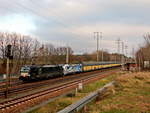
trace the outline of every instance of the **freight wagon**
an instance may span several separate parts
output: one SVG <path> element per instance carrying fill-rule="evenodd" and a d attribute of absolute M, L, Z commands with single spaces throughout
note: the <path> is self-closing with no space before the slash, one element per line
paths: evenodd
<path fill-rule="evenodd" d="M 52 65 L 36 66 L 24 66 L 21 68 L 20 75 L 19 79 L 25 81 L 34 80 L 38 80 L 50 78 L 57 77 L 61 77 L 66 75 L 78 73 L 92 71 L 97 70 L 110 68 L 122 66 L 120 64 L 116 63 L 96 63 L 94 64 L 72 64 L 56 65 Z"/>

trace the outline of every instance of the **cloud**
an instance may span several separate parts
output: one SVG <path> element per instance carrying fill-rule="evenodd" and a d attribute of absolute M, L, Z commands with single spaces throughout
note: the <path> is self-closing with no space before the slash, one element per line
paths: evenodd
<path fill-rule="evenodd" d="M 16 14 L 10 14 L 12 15 L 8 15 L 0 18 L 0 30 L 6 32 L 4 31 L 12 32 L 16 32 L 24 34 L 28 34 L 31 30 L 35 30 L 36 28 L 34 24 L 32 22 L 32 18 L 25 18 L 25 16 Z"/>
<path fill-rule="evenodd" d="M 64 28 L 64 29 L 61 28 L 53 29 L 53 33 L 49 32 L 49 34 L 44 33 L 40 36 L 42 36 L 43 35 L 46 40 L 52 40 L 57 42 L 57 40 L 58 40 L 65 43 L 70 43 L 70 44 L 73 48 L 73 49 L 77 51 L 82 49 L 89 48 L 89 51 L 93 51 L 96 45 L 96 40 L 94 40 L 93 33 L 93 32 L 98 31 L 103 33 L 103 35 L 101 47 L 110 51 L 115 51 L 115 53 L 117 48 L 116 41 L 119 37 L 125 44 L 129 46 L 131 52 L 133 46 L 137 47 L 139 42 L 140 44 L 143 40 L 142 36 L 147 32 L 149 31 L 150 27 L 145 25 L 141 26 L 142 25 L 136 25 L 122 24 L 104 23 L 100 23 L 98 24 L 88 25 L 84 26 L 76 27 L 69 29 Z M 47 34 L 44 36 L 43 34 Z M 59 30 L 59 34 L 58 32 Z M 138 43 L 135 43 L 136 42 Z"/>
<path fill-rule="evenodd" d="M 150 17 L 147 13 L 150 9 L 149 4 L 150 6 L 150 1 L 146 0 L 104 0 L 60 0 L 44 0 L 40 1 L 34 0 L 0 0 L 0 26 L 4 26 L 0 28 L 0 29 L 5 28 L 7 29 L 8 24 L 12 23 L 12 27 L 16 25 L 21 28 L 27 27 L 25 33 L 35 36 L 39 38 L 41 42 L 46 43 L 44 42 L 49 42 L 59 46 L 68 44 L 72 46 L 72 47 L 76 53 L 84 52 L 86 51 L 91 52 L 95 50 L 96 44 L 93 38 L 93 32 L 98 31 L 103 33 L 103 40 L 102 46 L 112 52 L 116 50 L 116 45 L 115 40 L 119 37 L 126 42 L 127 46 L 128 44 L 131 52 L 132 46 L 142 42 L 142 38 L 143 34 L 149 31 L 150 27 L 149 28 L 150 22 Z M 16 16 L 13 15 L 18 15 L 18 17 L 14 20 L 11 18 Z"/>

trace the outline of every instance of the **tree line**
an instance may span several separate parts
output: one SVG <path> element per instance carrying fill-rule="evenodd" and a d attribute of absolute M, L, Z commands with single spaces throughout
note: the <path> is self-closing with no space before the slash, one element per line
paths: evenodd
<path fill-rule="evenodd" d="M 19 70 L 20 66 L 25 65 L 42 64 L 53 64 L 64 63 L 65 61 L 65 57 L 67 49 L 68 48 L 69 54 L 73 54 L 73 50 L 69 47 L 55 47 L 51 44 L 49 43 L 44 44 L 40 43 L 37 39 L 30 36 L 14 33 L 0 32 L 0 65 L 1 63 L 0 69 L 1 71 L 5 71 L 6 65 L 6 48 L 8 44 L 12 46 L 11 50 L 11 54 L 13 57 L 13 58 L 10 63 L 10 64 L 12 68 L 12 72 L 14 72 L 17 70 Z"/>
<path fill-rule="evenodd" d="M 33 65 L 52 64 L 62 64 L 66 63 L 66 56 L 68 50 L 69 58 L 69 63 L 79 63 L 92 61 L 96 61 L 96 52 L 90 53 L 85 53 L 81 55 L 75 55 L 71 47 L 56 47 L 50 43 L 47 43 L 43 44 L 35 38 L 27 35 L 23 35 L 15 33 L 1 32 L 0 33 L 0 73 L 5 73 L 6 67 L 6 48 L 8 44 L 12 45 L 12 49 L 11 55 L 12 53 L 13 58 L 10 63 L 11 69 L 11 73 L 15 73 L 19 72 L 20 67 L 24 65 Z M 102 58 L 102 53 L 103 55 L 103 61 L 120 61 L 121 55 L 116 53 L 114 54 L 110 54 L 109 52 L 105 51 L 99 51 L 100 61 Z"/>

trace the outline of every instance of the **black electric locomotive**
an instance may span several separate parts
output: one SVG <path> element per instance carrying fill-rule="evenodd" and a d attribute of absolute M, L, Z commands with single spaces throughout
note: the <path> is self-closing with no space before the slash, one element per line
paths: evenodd
<path fill-rule="evenodd" d="M 46 65 L 42 66 L 24 66 L 21 68 L 20 75 L 19 79 L 25 81 L 36 80 L 45 79 L 53 77 L 56 77 L 63 76 L 63 70 L 62 66 L 52 65 Z"/>

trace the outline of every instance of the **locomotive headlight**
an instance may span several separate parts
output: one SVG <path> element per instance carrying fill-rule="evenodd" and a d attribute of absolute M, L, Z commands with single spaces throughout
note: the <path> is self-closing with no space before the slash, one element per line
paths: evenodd
<path fill-rule="evenodd" d="M 29 77 L 32 75 L 28 74 Z"/>
<path fill-rule="evenodd" d="M 26 73 L 21 73 L 21 76 L 25 77 L 29 76 L 30 78 L 30 74 Z"/>

